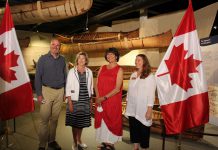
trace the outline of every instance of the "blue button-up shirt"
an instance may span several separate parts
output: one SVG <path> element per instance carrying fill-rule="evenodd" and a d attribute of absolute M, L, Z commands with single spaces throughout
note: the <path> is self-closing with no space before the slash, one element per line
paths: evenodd
<path fill-rule="evenodd" d="M 64 57 L 60 55 L 56 58 L 53 57 L 50 52 L 49 53 L 41 56 L 38 61 L 36 69 L 35 80 L 35 84 L 36 94 L 39 96 L 43 95 L 42 94 L 42 87 L 43 85 L 55 88 L 60 88 L 65 87 L 65 84 L 67 75 L 66 70 L 66 65 Z"/>

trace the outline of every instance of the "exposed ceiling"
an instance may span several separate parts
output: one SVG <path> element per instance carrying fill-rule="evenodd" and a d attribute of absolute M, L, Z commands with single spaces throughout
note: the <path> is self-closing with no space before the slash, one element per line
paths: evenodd
<path fill-rule="evenodd" d="M 81 16 L 75 17 L 68 19 L 51 22 L 39 24 L 23 25 L 16 25 L 15 28 L 19 30 L 34 31 L 63 34 L 64 35 L 72 35 L 72 34 L 84 32 L 92 25 L 98 24 L 102 25 L 111 26 L 113 20 L 117 20 L 126 19 L 139 18 L 140 14 L 139 9 L 145 9 L 147 13 L 148 18 L 167 13 L 171 13 L 177 11 L 186 9 L 188 5 L 188 0 L 93 0 L 93 4 L 91 8 L 88 12 Z M 192 0 L 194 11 L 211 4 L 217 2 L 217 0 Z M 38 1 L 36 0 L 8 0 L 10 5 L 11 6 L 20 4 L 31 3 Z M 0 0 L 0 7 L 5 7 L 5 0 Z M 53 1 L 51 0 L 40 0 L 43 1 Z"/>

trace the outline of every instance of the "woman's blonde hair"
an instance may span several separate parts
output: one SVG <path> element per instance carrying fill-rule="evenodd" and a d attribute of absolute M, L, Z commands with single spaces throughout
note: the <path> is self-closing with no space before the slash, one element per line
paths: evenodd
<path fill-rule="evenodd" d="M 85 52 L 81 52 L 77 53 L 75 60 L 75 64 L 78 65 L 78 60 L 80 55 L 86 56 L 85 57 L 86 62 L 85 65 L 87 66 L 89 62 L 88 58 L 88 54 Z"/>

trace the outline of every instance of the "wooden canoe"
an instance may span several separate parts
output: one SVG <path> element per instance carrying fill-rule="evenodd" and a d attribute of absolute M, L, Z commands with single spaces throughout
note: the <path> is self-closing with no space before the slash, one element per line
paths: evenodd
<path fill-rule="evenodd" d="M 92 32 L 88 33 L 76 34 L 70 37 L 65 36 L 57 34 L 55 35 L 59 40 L 62 43 L 68 44 L 73 43 L 80 43 L 95 42 L 102 41 L 117 40 L 121 40 L 125 38 L 129 39 L 131 38 L 135 38 L 139 37 L 139 29 L 136 30 L 128 32 Z"/>
<path fill-rule="evenodd" d="M 46 22 L 51 22 L 53 21 L 65 19 L 81 15 L 88 11 L 91 7 L 93 2 L 93 0 L 60 0 L 58 1 L 47 1 L 49 2 L 38 1 L 34 3 L 24 4 L 12 6 L 10 7 L 14 22 L 16 25 L 33 24 L 38 24 Z M 6 8 L 0 8 L 0 18 L 4 17 L 3 16 L 4 10 Z"/>
<path fill-rule="evenodd" d="M 168 47 L 172 39 L 172 32 L 170 31 L 166 32 L 161 34 L 148 37 L 140 38 L 133 38 L 129 39 L 125 38 L 122 40 L 105 41 L 101 42 L 96 42 L 82 43 L 66 44 L 62 44 L 61 47 L 61 53 L 64 54 L 73 53 L 71 52 L 76 53 L 80 51 L 91 52 L 101 52 L 111 47 L 114 47 L 120 50 L 130 51 L 131 50 L 137 49 L 156 48 L 164 48 Z"/>

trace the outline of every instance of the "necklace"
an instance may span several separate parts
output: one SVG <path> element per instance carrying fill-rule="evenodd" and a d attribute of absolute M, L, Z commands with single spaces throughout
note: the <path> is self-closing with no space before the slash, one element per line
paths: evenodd
<path fill-rule="evenodd" d="M 78 73 L 79 71 L 82 75 L 85 71 L 85 67 L 77 67 Z"/>

